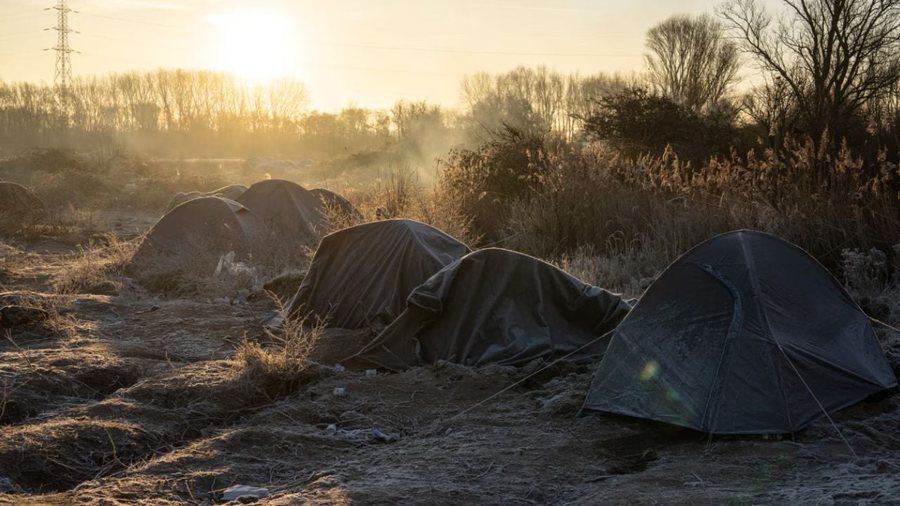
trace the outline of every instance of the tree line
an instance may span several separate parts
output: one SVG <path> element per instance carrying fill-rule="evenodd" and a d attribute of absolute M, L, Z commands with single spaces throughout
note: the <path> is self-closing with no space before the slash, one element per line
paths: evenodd
<path fill-rule="evenodd" d="M 526 135 L 551 135 L 566 141 L 601 141 L 632 157 L 672 148 L 686 159 L 697 160 L 760 147 L 777 151 L 787 142 L 805 139 L 832 150 L 844 143 L 875 156 L 897 157 L 900 143 L 900 0 L 781 0 L 782 12 L 770 13 L 756 0 L 727 0 L 714 16 L 675 16 L 653 27 L 646 35 L 646 72 L 629 76 L 563 74 L 544 67 L 521 67 L 499 74 L 479 73 L 465 77 L 460 84 L 462 107 L 453 110 L 424 102 L 399 101 L 389 111 L 350 107 L 333 114 L 310 110 L 308 93 L 302 83 L 285 79 L 264 87 L 249 87 L 224 73 L 172 70 L 79 78 L 66 90 L 30 83 L 0 83 L 0 143 L 10 146 L 130 147 L 153 154 L 171 156 L 282 156 L 320 158 L 397 148 L 425 159 L 459 144 L 485 142 L 510 129 Z M 759 69 L 762 79 L 754 88 L 737 88 L 741 68 Z"/>

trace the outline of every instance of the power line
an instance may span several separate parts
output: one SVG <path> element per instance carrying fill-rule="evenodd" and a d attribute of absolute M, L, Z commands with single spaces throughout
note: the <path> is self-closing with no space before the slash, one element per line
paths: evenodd
<path fill-rule="evenodd" d="M 8 39 L 13 38 L 23 38 L 41 35 L 32 31 L 21 31 L 23 32 L 5 33 L 0 36 L 0 40 Z"/>
<path fill-rule="evenodd" d="M 4 21 L 20 21 L 24 19 L 29 19 L 44 15 L 42 12 L 21 12 L 21 13 L 9 15 L 4 17 Z"/>
<path fill-rule="evenodd" d="M 81 12 L 80 14 L 87 16 L 98 18 L 120 21 L 159 27 L 174 29 L 174 26 L 150 21 L 133 19 L 106 15 L 87 12 Z"/>
<path fill-rule="evenodd" d="M 441 47 L 422 47 L 416 46 L 359 44 L 310 39 L 301 40 L 306 43 L 339 47 L 348 47 L 366 49 L 417 52 L 463 54 L 500 55 L 505 56 L 533 56 L 566 57 L 633 57 L 643 55 L 636 53 L 606 53 L 584 52 L 535 52 L 517 51 L 475 50 Z M 82 15 L 105 19 L 134 23 L 171 29 L 178 29 L 172 25 L 137 19 L 86 12 L 81 12 Z"/>
<path fill-rule="evenodd" d="M 386 50 L 441 53 L 466 54 L 502 55 L 523 56 L 541 56 L 564 57 L 628 57 L 641 56 L 641 54 L 633 53 L 589 53 L 537 52 L 472 50 L 449 48 L 434 48 L 407 46 L 390 46 L 346 43 L 310 40 L 306 40 L 305 42 L 331 46 Z"/>

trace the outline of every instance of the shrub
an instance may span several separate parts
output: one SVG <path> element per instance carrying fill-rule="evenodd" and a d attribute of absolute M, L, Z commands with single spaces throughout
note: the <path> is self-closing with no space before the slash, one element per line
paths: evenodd
<path fill-rule="evenodd" d="M 248 381 L 259 385 L 270 398 L 277 398 L 296 390 L 298 383 L 301 383 L 310 364 L 308 359 L 318 340 L 324 332 L 324 323 L 320 321 L 311 323 L 304 318 L 284 318 L 279 332 L 266 331 L 266 335 L 271 344 L 267 347 L 245 338 L 239 346 L 235 355 L 236 359 L 243 367 L 243 374 Z M 284 308 L 277 299 L 280 312 L 284 315 Z"/>
<path fill-rule="evenodd" d="M 454 149 L 443 159 L 439 160 L 438 191 L 454 202 L 461 215 L 470 217 L 475 234 L 491 242 L 498 241 L 512 202 L 537 189 L 550 168 L 548 152 L 562 147 L 562 143 L 531 134 L 527 134 L 506 125 L 492 140 L 474 149 Z"/>
<path fill-rule="evenodd" d="M 698 161 L 717 153 L 727 152 L 729 146 L 734 144 L 737 139 L 737 131 L 734 126 L 736 110 L 724 103 L 711 107 L 705 113 L 699 113 L 677 103 L 667 97 L 649 92 L 641 87 L 631 87 L 616 95 L 604 96 L 596 100 L 594 110 L 584 120 L 583 131 L 587 139 L 603 141 L 626 156 L 635 157 L 650 153 L 661 153 L 670 144 L 685 158 Z"/>
<path fill-rule="evenodd" d="M 579 151 L 559 152 L 548 155 L 549 168 L 539 187 L 511 204 L 505 230 L 505 246 L 572 266 L 572 258 L 585 279 L 627 290 L 645 277 L 652 276 L 692 246 L 716 234 L 735 229 L 748 228 L 774 233 L 806 249 L 837 274 L 846 266 L 840 252 L 848 247 L 868 251 L 873 248 L 889 252 L 900 236 L 900 196 L 897 185 L 900 174 L 898 166 L 882 158 L 873 177 L 868 177 L 862 161 L 843 148 L 835 157 L 814 150 L 812 143 L 790 144 L 789 157 L 780 157 L 772 151 L 709 161 L 695 168 L 679 159 L 670 148 L 661 156 L 630 159 L 590 145 Z M 828 164 L 827 176 L 812 168 L 814 164 Z M 585 272 L 585 266 L 595 269 L 595 273 Z"/>

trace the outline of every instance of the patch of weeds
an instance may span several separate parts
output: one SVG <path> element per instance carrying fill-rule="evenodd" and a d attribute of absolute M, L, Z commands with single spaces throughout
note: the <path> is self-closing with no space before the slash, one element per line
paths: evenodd
<path fill-rule="evenodd" d="M 285 318 L 279 331 L 266 330 L 268 345 L 264 346 L 258 342 L 245 338 L 237 348 L 235 358 L 242 366 L 244 378 L 260 387 L 267 396 L 274 399 L 290 394 L 310 380 L 310 363 L 309 358 L 318 341 L 325 329 L 324 322 L 320 321 L 310 322 L 305 318 Z M 280 311 L 283 315 L 283 306 L 278 302 Z"/>
<path fill-rule="evenodd" d="M 57 274 L 52 281 L 52 287 L 58 293 L 65 294 L 84 293 L 109 295 L 117 293 L 122 287 L 122 280 L 125 268 L 137 244 L 136 240 L 122 240 L 110 234 L 100 239 L 90 241 L 87 246 L 78 245 L 71 263 Z"/>

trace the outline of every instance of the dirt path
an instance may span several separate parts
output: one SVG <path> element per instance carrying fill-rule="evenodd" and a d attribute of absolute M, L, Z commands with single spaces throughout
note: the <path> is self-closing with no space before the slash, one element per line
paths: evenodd
<path fill-rule="evenodd" d="M 116 295 L 46 296 L 60 311 L 59 318 L 45 325 L 15 329 L 0 346 L 0 424 L 0 504 L 215 504 L 224 488 L 236 483 L 266 487 L 272 494 L 262 504 L 749 504 L 900 504 L 900 396 L 896 392 L 840 412 L 834 419 L 860 459 L 854 459 L 827 420 L 819 420 L 792 441 L 757 438 L 714 438 L 662 425 L 604 415 L 575 416 L 590 378 L 590 367 L 557 366 L 475 410 L 459 413 L 525 375 L 527 370 L 493 367 L 474 370 L 448 363 L 387 375 L 333 369 L 329 364 L 364 336 L 327 333 L 316 356 L 325 365 L 313 365 L 294 385 L 282 386 L 249 374 L 232 355 L 241 338 L 261 336 L 260 320 L 271 310 L 265 302 L 236 306 L 185 300 L 164 300 L 133 292 Z M 66 265 L 64 251 L 38 247 L 4 253 L 15 257 L 0 273 L 7 288 L 47 291 L 47 280 Z M 900 340 L 888 341 L 896 359 Z"/>

